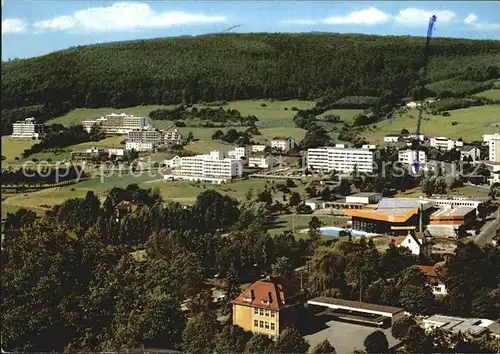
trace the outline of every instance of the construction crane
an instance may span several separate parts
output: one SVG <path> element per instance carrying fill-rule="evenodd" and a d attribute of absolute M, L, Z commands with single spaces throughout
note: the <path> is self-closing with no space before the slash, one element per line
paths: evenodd
<path fill-rule="evenodd" d="M 429 51 L 428 50 L 434 27 L 434 25 L 437 20 L 437 15 L 432 15 L 429 20 L 428 29 L 426 39 L 426 44 L 424 48 L 423 63 L 421 71 L 420 82 L 421 91 L 420 94 L 424 93 L 425 85 L 425 81 L 427 70 Z M 418 110 L 418 114 L 417 127 L 415 134 L 415 138 L 418 144 L 420 140 L 420 135 L 421 123 L 423 107 L 423 102 L 420 102 Z M 419 153 L 417 148 L 415 153 L 414 164 L 414 168 L 415 172 L 419 172 L 420 168 Z"/>

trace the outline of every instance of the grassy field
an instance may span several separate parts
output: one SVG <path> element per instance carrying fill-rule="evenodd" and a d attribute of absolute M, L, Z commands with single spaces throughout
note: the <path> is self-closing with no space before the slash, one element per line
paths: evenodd
<path fill-rule="evenodd" d="M 456 139 L 462 138 L 466 141 L 482 140 L 482 135 L 488 133 L 492 133 L 498 130 L 500 119 L 500 105 L 490 105 L 450 111 L 450 117 L 445 117 L 438 115 L 435 116 L 423 113 L 421 132 L 426 136 L 445 136 Z M 398 133 L 405 128 L 412 132 L 416 129 L 418 113 L 416 109 L 410 109 L 408 113 L 397 115 L 393 119 L 381 122 L 369 126 L 361 135 L 371 143 L 383 143 L 384 134 L 393 133 Z M 452 125 L 455 120 L 458 124 Z"/>
<path fill-rule="evenodd" d="M 481 188 L 470 186 L 464 186 L 448 192 L 449 195 L 463 196 L 476 197 L 487 197 L 489 193 L 489 189 L 485 188 Z M 414 197 L 425 196 L 425 194 L 420 187 L 418 187 L 398 194 L 396 197 Z"/>
<path fill-rule="evenodd" d="M 63 116 L 52 119 L 47 122 L 47 124 L 60 124 L 68 126 L 68 125 L 77 124 L 84 120 L 88 120 L 97 118 L 107 114 L 113 113 L 126 113 L 131 114 L 136 116 L 140 116 L 147 117 L 150 111 L 160 108 L 172 108 L 175 106 L 165 106 L 152 105 L 148 106 L 138 106 L 126 108 L 112 108 L 108 107 L 102 108 L 94 108 L 90 109 L 86 108 L 78 108 L 70 112 Z"/>
<path fill-rule="evenodd" d="M 85 150 L 93 147 L 100 148 L 123 148 L 125 147 L 119 143 L 125 139 L 123 136 L 112 136 L 106 138 L 99 141 L 94 141 L 86 142 L 70 146 L 70 147 L 67 148 L 73 151 Z"/>
<path fill-rule="evenodd" d="M 359 109 L 333 109 L 325 112 L 318 117 L 322 118 L 327 115 L 336 115 L 340 116 L 340 119 L 344 122 L 350 123 L 356 115 L 357 115 L 363 112 L 365 110 Z"/>
<path fill-rule="evenodd" d="M 492 89 L 475 94 L 475 96 L 489 98 L 487 99 L 496 100 L 500 100 L 500 88 L 496 88 L 498 89 Z"/>
<path fill-rule="evenodd" d="M 16 162 L 15 158 L 17 157 L 21 160 L 22 153 L 27 149 L 38 142 L 37 140 L 15 140 L 10 138 L 10 136 L 1 136 L 1 154 L 6 157 L 5 162 L 8 164 Z"/>
<path fill-rule="evenodd" d="M 194 152 L 195 153 L 206 153 L 211 151 L 216 150 L 227 152 L 235 148 L 231 145 L 223 142 L 215 141 L 197 141 L 185 146 L 185 150 Z"/>

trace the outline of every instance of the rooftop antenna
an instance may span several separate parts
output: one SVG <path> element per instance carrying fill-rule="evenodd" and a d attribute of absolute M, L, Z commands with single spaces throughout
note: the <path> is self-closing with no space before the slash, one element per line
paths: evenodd
<path fill-rule="evenodd" d="M 432 15 L 429 20 L 428 28 L 427 33 L 426 40 L 426 44 L 424 48 L 423 62 L 420 79 L 421 95 L 424 91 L 425 87 L 425 81 L 427 70 L 429 52 L 428 50 L 434 27 L 435 22 L 437 21 L 437 15 Z M 418 145 L 420 141 L 420 135 L 421 123 L 423 107 L 423 102 L 420 102 L 420 105 L 418 105 L 418 115 L 417 128 L 415 133 L 415 137 L 417 141 L 417 147 L 414 160 L 414 170 L 417 174 L 420 170 L 419 154 Z"/>

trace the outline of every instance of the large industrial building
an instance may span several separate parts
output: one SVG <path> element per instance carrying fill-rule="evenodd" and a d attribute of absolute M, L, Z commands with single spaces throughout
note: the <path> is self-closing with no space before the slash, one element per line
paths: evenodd
<path fill-rule="evenodd" d="M 39 139 L 43 134 L 43 128 L 44 128 L 43 124 L 39 124 L 35 123 L 35 118 L 31 117 L 32 118 L 27 118 L 23 121 L 18 121 L 13 124 L 13 132 L 10 138 L 21 139 Z"/>
<path fill-rule="evenodd" d="M 374 162 L 377 152 L 372 146 L 366 146 L 369 148 L 348 148 L 337 146 L 335 147 L 324 147 L 308 149 L 307 154 L 307 169 L 312 170 L 330 171 L 334 170 L 343 173 L 350 173 L 356 167 L 359 172 L 363 172 L 372 173 L 374 169 Z"/>

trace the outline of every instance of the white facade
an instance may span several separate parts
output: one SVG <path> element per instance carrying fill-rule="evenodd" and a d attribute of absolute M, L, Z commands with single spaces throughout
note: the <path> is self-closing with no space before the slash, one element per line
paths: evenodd
<path fill-rule="evenodd" d="M 494 134 L 487 134 L 483 136 L 483 140 L 488 144 L 489 148 L 489 160 L 495 162 L 500 162 L 500 134 L 496 133 Z"/>
<path fill-rule="evenodd" d="M 235 149 L 231 151 L 228 152 L 228 156 L 235 159 L 240 159 L 249 155 L 250 149 L 250 147 L 246 146 L 242 146 L 244 147 L 235 147 Z"/>
<path fill-rule="evenodd" d="M 100 125 L 106 134 L 127 134 L 132 131 L 137 130 L 142 130 L 148 128 L 147 118 L 143 117 L 138 117 L 124 113 L 118 114 L 112 113 L 94 120 L 86 120 L 81 123 L 89 133 L 93 125 Z"/>
<path fill-rule="evenodd" d="M 407 149 L 405 150 L 400 150 L 398 153 L 398 161 L 404 164 L 413 164 L 418 156 L 419 165 L 420 164 L 425 164 L 426 162 L 426 156 L 425 151 L 421 150 L 415 150 Z"/>
<path fill-rule="evenodd" d="M 491 162 L 485 161 L 485 165 L 488 169 L 490 172 L 490 176 L 488 180 L 490 185 L 492 185 L 496 183 L 500 183 L 500 162 Z"/>
<path fill-rule="evenodd" d="M 216 178 L 228 180 L 237 177 L 241 177 L 243 173 L 243 165 L 241 160 L 239 159 L 224 158 L 224 153 L 220 151 L 213 151 L 209 153 L 210 154 L 185 157 L 181 157 L 179 167 L 176 175 L 178 178 L 187 177 L 199 177 L 207 179 Z"/>
<path fill-rule="evenodd" d="M 358 172 L 373 172 L 374 162 L 376 151 L 369 149 L 343 148 L 331 147 L 322 147 L 320 148 L 316 148 L 308 149 L 307 154 L 307 168 L 311 170 L 317 170 L 330 171 L 334 170 L 344 173 L 351 173 L 356 165 Z"/>
<path fill-rule="evenodd" d="M 295 144 L 295 141 L 290 137 L 275 137 L 271 142 L 271 148 L 274 149 L 280 150 L 284 152 L 287 152 L 294 148 Z"/>
<path fill-rule="evenodd" d="M 253 153 L 264 152 L 266 147 L 266 145 L 252 145 L 251 148 L 251 152 Z"/>
<path fill-rule="evenodd" d="M 431 137 L 430 140 L 430 146 L 435 148 L 447 150 L 447 151 L 451 150 L 456 147 L 459 147 L 463 146 L 463 141 L 457 141 L 443 137 Z"/>
<path fill-rule="evenodd" d="M 179 130 L 178 129 L 174 129 L 169 131 L 168 131 L 165 133 L 164 140 L 166 144 L 175 145 L 181 145 L 183 137 L 183 136 Z"/>
<path fill-rule="evenodd" d="M 178 168 L 181 166 L 181 157 L 177 156 L 176 156 L 169 160 L 165 160 L 164 162 L 167 168 L 173 169 Z"/>
<path fill-rule="evenodd" d="M 398 142 L 400 137 L 400 135 L 394 134 L 389 134 L 385 136 L 384 137 L 384 142 Z"/>
<path fill-rule="evenodd" d="M 266 155 L 252 155 L 254 156 L 249 156 L 248 161 L 248 165 L 249 167 L 268 168 L 272 167 L 273 163 L 273 157 L 270 155 L 264 156 Z"/>
<path fill-rule="evenodd" d="M 454 317 L 436 314 L 422 320 L 425 331 L 429 331 L 438 328 L 455 333 L 462 333 L 477 338 L 486 337 L 488 333 L 490 333 L 497 338 L 500 334 L 500 327 L 499 323 L 489 319 L 469 318 Z"/>
<path fill-rule="evenodd" d="M 462 147 L 464 148 L 460 149 L 461 157 L 459 158 L 463 161 L 466 157 L 468 159 L 469 157 L 474 161 L 480 160 L 480 149 L 479 149 L 476 147 Z"/>
<path fill-rule="evenodd" d="M 378 193 L 372 193 L 362 192 L 360 193 L 355 194 L 348 196 L 346 196 L 346 203 L 349 204 L 374 204 L 378 202 L 382 196 Z"/>
<path fill-rule="evenodd" d="M 108 152 L 109 155 L 122 156 L 124 155 L 124 151 L 126 150 L 122 149 L 118 149 L 114 148 L 116 149 L 109 149 Z"/>
<path fill-rule="evenodd" d="M 126 144 L 126 150 L 145 151 L 150 151 L 154 149 L 156 145 L 156 144 L 149 142 L 145 142 L 127 141 Z"/>
<path fill-rule="evenodd" d="M 10 138 L 21 139 L 39 139 L 43 133 L 43 124 L 35 124 L 35 120 L 32 116 L 31 118 L 27 118 L 23 121 L 18 121 L 13 124 L 13 132 Z"/>
<path fill-rule="evenodd" d="M 407 247 L 414 255 L 419 256 L 420 254 L 429 255 L 430 255 L 430 250 L 425 243 L 425 239 L 419 239 L 415 237 L 409 233 L 402 242 L 397 246 L 400 247 Z"/>

